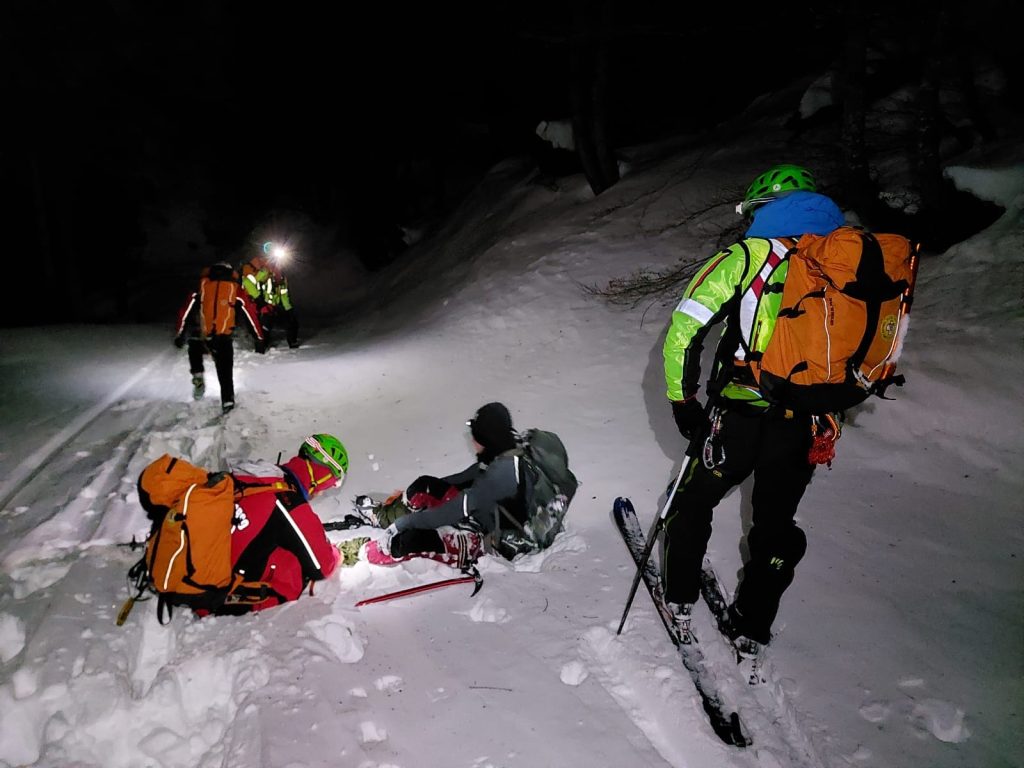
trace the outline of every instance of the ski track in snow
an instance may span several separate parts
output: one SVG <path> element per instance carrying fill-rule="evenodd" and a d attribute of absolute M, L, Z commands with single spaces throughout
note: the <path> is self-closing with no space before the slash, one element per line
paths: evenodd
<path fill-rule="evenodd" d="M 859 713 L 866 721 L 882 726 L 895 721 L 904 723 L 922 738 L 932 737 L 944 743 L 960 743 L 970 738 L 971 732 L 964 722 L 966 712 L 951 702 L 920 694 L 927 688 L 925 680 L 917 678 L 908 678 L 898 681 L 898 686 L 905 696 L 903 700 L 894 702 L 886 700 L 874 699 L 865 702 L 859 709 Z"/>
<path fill-rule="evenodd" d="M 718 742 L 693 691 L 693 685 L 674 651 L 666 659 L 662 649 L 636 636 L 616 636 L 612 627 L 593 627 L 580 638 L 578 651 L 583 662 L 591 673 L 618 703 L 629 718 L 634 721 L 670 765 L 687 765 L 687 757 L 697 755 L 698 765 L 753 766 L 756 762 Z M 686 737 L 693 732 L 707 735 L 699 743 Z M 668 734 L 679 734 L 679 738 L 670 738 Z"/>
<path fill-rule="evenodd" d="M 114 627 L 118 604 L 110 602 L 112 584 L 119 584 L 139 552 L 116 546 L 136 535 L 145 537 L 145 519 L 139 513 L 135 482 L 143 466 L 164 452 L 182 455 L 203 466 L 224 466 L 229 457 L 248 453 L 248 440 L 228 434 L 217 403 L 118 401 L 121 396 L 152 371 L 159 357 L 109 398 L 87 410 L 19 466 L 5 486 L 8 501 L 27 499 L 6 516 L 12 526 L 31 516 L 32 526 L 2 553 L 3 589 L 31 620 L 0 613 L 0 659 L 5 663 L 21 656 L 22 666 L 0 690 L 0 765 L 20 764 L 134 766 L 142 754 L 164 767 L 272 764 L 261 753 L 268 704 L 282 717 L 309 717 L 311 699 L 329 695 L 286 679 L 297 666 L 317 680 L 316 667 L 358 662 L 363 653 L 362 643 L 344 614 L 334 614 L 324 602 L 288 605 L 266 617 L 210 618 L 200 622 L 178 619 L 165 626 L 158 624 L 151 600 L 137 603 L 125 628 Z M 84 487 L 67 489 L 66 502 L 55 509 L 36 508 L 36 486 L 60 477 L 60 468 L 93 455 L 105 455 Z M 331 738 L 333 754 L 359 756 L 363 749 L 339 732 Z M 82 446 L 94 424 L 117 436 L 113 444 Z M 99 639 L 89 627 L 99 613 L 110 635 Z M 275 648 L 288 648 L 285 658 L 275 659 Z M 280 633 L 290 640 L 269 640 Z"/>
<path fill-rule="evenodd" d="M 6 508 L 12 500 L 33 477 L 44 468 L 54 454 L 64 450 L 85 429 L 104 414 L 116 410 L 115 404 L 140 381 L 152 371 L 154 367 L 167 357 L 167 353 L 163 353 L 144 366 L 133 376 L 102 400 L 75 418 L 42 446 L 27 457 L 5 477 L 0 487 L 0 509 Z"/>

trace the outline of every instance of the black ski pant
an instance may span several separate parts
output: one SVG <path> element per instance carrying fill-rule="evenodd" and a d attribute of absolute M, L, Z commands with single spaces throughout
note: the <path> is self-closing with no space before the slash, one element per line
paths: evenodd
<path fill-rule="evenodd" d="M 188 343 L 188 354 L 190 366 L 190 371 L 193 375 L 202 374 L 204 370 L 203 354 L 208 350 L 213 359 L 221 393 L 221 404 L 234 403 L 233 370 L 233 341 L 231 335 L 216 335 L 205 341 L 200 338 L 189 338 Z"/>
<path fill-rule="evenodd" d="M 261 312 L 260 315 L 264 336 L 269 345 L 274 328 L 283 325 L 287 342 L 290 348 L 298 347 L 298 337 L 299 325 L 295 309 L 286 310 L 280 307 L 274 307 L 269 311 Z"/>
<path fill-rule="evenodd" d="M 459 491 L 458 487 L 443 479 L 428 475 L 422 475 L 412 482 L 405 491 L 405 497 L 413 507 L 409 512 L 414 515 L 418 510 L 436 507 L 454 497 Z M 445 547 L 439 531 L 431 529 L 410 529 L 395 535 L 391 542 L 391 554 L 395 557 L 401 557 L 410 554 L 422 552 L 445 553 Z"/>
<path fill-rule="evenodd" d="M 405 496 L 412 508 L 417 509 L 432 508 L 445 502 L 457 495 L 459 489 L 447 481 L 434 476 L 422 475 L 412 482 L 405 491 Z"/>
<path fill-rule="evenodd" d="M 699 597 L 700 572 L 712 529 L 713 511 L 725 494 L 752 474 L 754 478 L 752 497 L 753 522 L 747 540 L 749 554 L 732 609 L 738 633 L 762 643 L 768 643 L 781 598 L 793 579 L 795 570 L 806 549 L 806 536 L 794 521 L 796 510 L 815 468 L 807 459 L 812 439 L 810 416 L 738 412 L 723 411 L 720 430 L 714 439 L 714 458 L 707 467 L 701 453 L 691 460 L 669 509 L 666 522 L 665 571 L 666 599 L 671 602 L 694 603 Z"/>

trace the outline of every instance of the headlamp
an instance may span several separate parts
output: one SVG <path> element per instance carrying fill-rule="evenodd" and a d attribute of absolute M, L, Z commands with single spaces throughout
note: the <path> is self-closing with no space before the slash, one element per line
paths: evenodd
<path fill-rule="evenodd" d="M 262 249 L 264 253 L 268 256 L 275 265 L 282 265 L 290 258 L 290 252 L 288 248 L 272 241 L 268 241 L 263 244 Z"/>
<path fill-rule="evenodd" d="M 735 209 L 736 213 L 742 215 L 749 215 L 757 208 L 767 203 L 772 202 L 778 198 L 776 197 L 759 197 L 746 200 L 738 204 Z"/>

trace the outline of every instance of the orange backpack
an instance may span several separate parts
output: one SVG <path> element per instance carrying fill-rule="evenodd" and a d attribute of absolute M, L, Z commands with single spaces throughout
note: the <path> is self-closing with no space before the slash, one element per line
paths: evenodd
<path fill-rule="evenodd" d="M 238 296 L 240 284 L 238 274 L 227 265 L 218 264 L 204 271 L 200 281 L 200 326 L 204 337 L 231 334 L 235 326 L 235 303 Z"/>
<path fill-rule="evenodd" d="M 839 412 L 862 402 L 870 395 L 882 396 L 890 384 L 903 385 L 904 378 L 894 375 L 907 325 L 918 264 L 917 246 L 898 234 L 871 234 L 859 227 L 843 226 L 826 235 L 804 235 L 790 252 L 780 311 L 772 337 L 761 358 L 753 361 L 752 371 L 767 399 L 786 408 L 816 414 Z"/>
<path fill-rule="evenodd" d="M 258 603 L 268 597 L 269 589 L 267 583 L 245 581 L 242 574 L 233 572 L 231 542 L 236 499 L 244 493 L 237 488 L 233 476 L 224 472 L 209 473 L 182 459 L 165 454 L 145 468 L 138 479 L 139 498 L 153 524 L 147 541 L 145 557 L 129 572 L 139 590 L 132 603 L 147 589 L 158 594 L 158 620 L 164 624 L 164 607 L 169 619 L 173 606 L 183 605 L 195 610 L 215 612 L 227 605 L 242 605 Z M 131 607 L 127 602 L 117 623 L 122 623 Z M 260 486 L 260 490 L 277 490 L 276 485 Z"/>

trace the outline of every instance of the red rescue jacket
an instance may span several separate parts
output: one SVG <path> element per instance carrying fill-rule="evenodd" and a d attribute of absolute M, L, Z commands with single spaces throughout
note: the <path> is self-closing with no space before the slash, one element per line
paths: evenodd
<path fill-rule="evenodd" d="M 247 580 L 268 582 L 272 591 L 268 599 L 242 610 L 261 610 L 298 598 L 310 582 L 325 579 L 334 573 L 341 555 L 327 538 L 321 521 L 308 502 L 311 490 L 319 491 L 335 485 L 335 478 L 322 466 L 296 456 L 279 468 L 282 472 L 255 475 L 233 472 L 241 497 L 237 504 L 231 539 L 233 564 L 236 571 L 244 571 Z"/>

